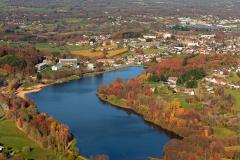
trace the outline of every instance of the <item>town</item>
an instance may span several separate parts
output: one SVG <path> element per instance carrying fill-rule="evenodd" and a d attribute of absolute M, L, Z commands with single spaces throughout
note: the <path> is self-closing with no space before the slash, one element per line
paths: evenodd
<path fill-rule="evenodd" d="M 159 160 L 239 160 L 240 156 L 240 43 L 240 21 L 239 2 L 235 0 L 230 1 L 224 0 L 207 2 L 192 0 L 184 2 L 163 0 L 163 2 L 142 0 L 131 1 L 125 0 L 114 1 L 110 0 L 77 1 L 72 0 L 61 2 L 53 0 L 33 1 L 8 1 L 0 2 L 0 145 L 0 159 L 48 159 L 107 160 L 111 159 L 122 160 L 148 159 Z"/>

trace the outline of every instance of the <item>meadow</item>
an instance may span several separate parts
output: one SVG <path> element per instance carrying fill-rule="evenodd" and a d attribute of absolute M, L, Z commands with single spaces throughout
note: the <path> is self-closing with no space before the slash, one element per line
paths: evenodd
<path fill-rule="evenodd" d="M 18 154 L 28 158 L 29 159 L 34 159 L 38 160 L 45 159 L 58 159 L 56 158 L 64 159 L 64 158 L 60 156 L 56 156 L 53 151 L 49 150 L 43 148 L 33 141 L 29 139 L 26 135 L 19 130 L 17 128 L 14 122 L 10 120 L 3 120 L 1 121 L 0 122 L 0 143 L 5 145 L 3 146 L 6 148 L 12 148 L 13 151 Z M 25 148 L 30 148 L 30 151 L 26 151 L 27 149 Z"/>

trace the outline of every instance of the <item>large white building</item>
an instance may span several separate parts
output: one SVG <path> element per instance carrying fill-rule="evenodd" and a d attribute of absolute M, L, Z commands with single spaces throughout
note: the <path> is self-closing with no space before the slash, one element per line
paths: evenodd
<path fill-rule="evenodd" d="M 64 66 L 76 66 L 77 64 L 77 59 L 59 59 L 59 63 L 63 65 Z"/>

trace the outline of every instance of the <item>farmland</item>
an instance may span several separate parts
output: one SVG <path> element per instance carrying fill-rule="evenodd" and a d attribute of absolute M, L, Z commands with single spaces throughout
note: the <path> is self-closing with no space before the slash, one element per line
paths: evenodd
<path fill-rule="evenodd" d="M 82 56 L 91 58 L 95 58 L 99 57 L 104 56 L 105 53 L 102 51 L 98 50 L 94 51 L 90 50 L 81 50 L 77 51 L 73 51 L 71 52 L 72 54 Z M 107 57 L 111 57 L 123 54 L 129 51 L 128 50 L 127 48 L 122 48 L 124 49 L 119 49 L 108 51 L 106 54 Z"/>

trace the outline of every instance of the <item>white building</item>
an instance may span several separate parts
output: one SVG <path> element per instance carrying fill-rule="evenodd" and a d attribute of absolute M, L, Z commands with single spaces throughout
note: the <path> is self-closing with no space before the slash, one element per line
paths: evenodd
<path fill-rule="evenodd" d="M 148 39 L 155 39 L 158 38 L 154 35 L 144 35 L 143 38 Z"/>
<path fill-rule="evenodd" d="M 208 39 L 215 38 L 215 35 L 213 34 L 211 35 L 201 35 L 201 38 L 207 38 Z"/>
<path fill-rule="evenodd" d="M 59 59 L 59 63 L 63 65 L 64 66 L 76 66 L 77 64 L 77 59 Z"/>
<path fill-rule="evenodd" d="M 0 151 L 3 151 L 4 147 L 2 146 L 0 146 Z"/>
<path fill-rule="evenodd" d="M 62 64 L 59 63 L 55 65 L 50 68 L 54 71 L 57 71 L 62 68 Z"/>
<path fill-rule="evenodd" d="M 166 39 L 173 37 L 171 36 L 173 35 L 169 33 L 165 33 L 164 35 L 163 33 L 163 38 Z"/>
<path fill-rule="evenodd" d="M 91 63 L 88 63 L 87 66 L 87 68 L 93 70 L 95 67 L 95 65 Z"/>

